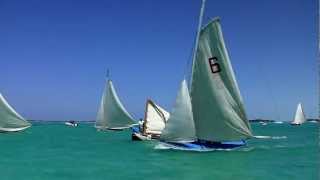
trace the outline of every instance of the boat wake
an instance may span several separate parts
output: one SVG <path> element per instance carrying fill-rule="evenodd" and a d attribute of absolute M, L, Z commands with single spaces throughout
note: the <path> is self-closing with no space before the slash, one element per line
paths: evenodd
<path fill-rule="evenodd" d="M 287 139 L 287 136 L 254 136 L 254 138 L 259 139 Z"/>

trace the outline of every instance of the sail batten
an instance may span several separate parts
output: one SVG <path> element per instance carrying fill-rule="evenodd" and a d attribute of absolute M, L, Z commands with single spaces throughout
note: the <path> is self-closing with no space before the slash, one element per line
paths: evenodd
<path fill-rule="evenodd" d="M 135 121 L 125 108 L 121 102 L 116 92 L 112 82 L 111 80 L 108 80 L 106 84 L 105 90 L 104 90 L 100 105 L 97 116 L 95 127 L 99 129 L 107 129 L 128 128 L 136 123 L 135 122 Z"/>
<path fill-rule="evenodd" d="M 173 110 L 167 123 L 161 134 L 160 139 L 170 142 L 191 142 L 195 140 L 196 140 L 195 129 L 193 118 L 192 108 L 191 101 L 188 89 L 186 80 L 183 80 L 179 91 L 176 100 Z"/>
<path fill-rule="evenodd" d="M 191 92 L 191 96 L 193 115 L 196 131 L 196 135 L 198 139 L 212 141 L 229 141 L 245 139 L 252 137 L 250 126 L 246 116 L 240 93 L 224 42 L 219 19 L 217 18 L 208 24 L 201 30 L 195 59 L 193 63 L 194 65 L 192 73 Z"/>
<path fill-rule="evenodd" d="M 31 124 L 26 120 L 18 113 L 15 111 L 13 107 L 9 105 L 9 104 L 2 95 L 1 93 L 0 96 L 0 130 L 3 131 L 16 131 L 24 129 L 31 126 Z"/>

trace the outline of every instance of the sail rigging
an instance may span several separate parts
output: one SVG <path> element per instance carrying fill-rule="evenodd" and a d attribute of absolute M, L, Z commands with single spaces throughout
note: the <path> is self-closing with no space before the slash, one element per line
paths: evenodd
<path fill-rule="evenodd" d="M 105 87 L 101 101 L 101 102 L 97 116 L 95 127 L 99 129 L 121 129 L 128 128 L 136 123 L 134 119 L 132 117 L 124 107 L 119 98 L 116 92 L 112 82 L 111 80 L 108 80 Z"/>
<path fill-rule="evenodd" d="M 0 131 L 16 131 L 21 130 L 27 128 L 31 126 L 31 124 L 27 121 L 19 114 L 15 111 L 13 107 L 9 105 L 9 104 L 2 95 L 1 93 L 0 96 Z"/>

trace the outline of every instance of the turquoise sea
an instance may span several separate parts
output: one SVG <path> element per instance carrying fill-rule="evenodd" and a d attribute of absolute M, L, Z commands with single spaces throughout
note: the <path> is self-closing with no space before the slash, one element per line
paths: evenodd
<path fill-rule="evenodd" d="M 1 180 L 61 180 L 88 180 L 149 179 L 158 180 L 163 179 L 198 180 L 236 180 L 240 179 L 249 180 L 315 180 L 320 179 L 319 125 L 314 123 L 306 123 L 301 126 L 291 126 L 287 124 L 270 124 L 263 126 L 257 123 L 251 124 L 255 135 L 267 135 L 273 137 L 269 139 L 256 139 L 250 140 L 247 147 L 232 151 L 192 152 L 154 149 L 158 142 L 147 141 L 143 142 L 131 142 L 130 130 L 118 132 L 99 132 L 94 129 L 92 124 L 81 124 L 76 128 L 66 126 L 60 123 L 36 123 L 24 132 L 0 134 L 1 153 L 0 158 L 0 168 Z"/>

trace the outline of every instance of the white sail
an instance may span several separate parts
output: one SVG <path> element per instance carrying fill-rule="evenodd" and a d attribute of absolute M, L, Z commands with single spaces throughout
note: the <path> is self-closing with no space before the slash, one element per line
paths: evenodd
<path fill-rule="evenodd" d="M 304 113 L 303 108 L 301 103 L 299 103 L 297 107 L 297 109 L 295 115 L 294 122 L 293 120 L 292 124 L 303 124 L 306 120 Z"/>
<path fill-rule="evenodd" d="M 191 101 L 186 81 L 184 80 L 183 80 L 179 91 L 176 100 L 173 110 L 167 123 L 161 134 L 160 138 L 165 141 L 172 142 L 188 142 L 196 140 L 195 132 L 195 128 L 193 118 L 192 108 Z"/>
<path fill-rule="evenodd" d="M 115 90 L 113 84 L 111 80 L 108 80 L 102 97 L 100 107 L 97 116 L 95 127 L 99 129 L 121 129 L 128 128 L 134 124 L 135 124 L 135 120 L 132 117 L 127 111 L 119 99 Z"/>
<path fill-rule="evenodd" d="M 160 135 L 162 130 L 165 128 L 166 123 L 168 120 L 170 116 L 170 113 L 169 113 L 161 107 L 150 100 L 147 100 L 146 105 L 145 115 L 143 127 L 143 134 L 149 134 Z"/>
<path fill-rule="evenodd" d="M 32 125 L 28 122 L 10 106 L 1 93 L 0 95 L 0 131 L 5 131 L 9 132 L 12 131 L 19 131 L 27 128 L 31 126 Z"/>
<path fill-rule="evenodd" d="M 244 139 L 252 137 L 250 126 L 246 116 L 239 89 L 235 77 L 224 42 L 219 19 L 216 18 L 203 28 L 200 33 L 199 42 L 196 53 L 196 57 L 193 62 L 191 92 L 192 108 L 193 112 L 197 138 L 202 140 L 215 141 L 228 141 Z"/>

